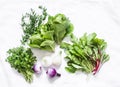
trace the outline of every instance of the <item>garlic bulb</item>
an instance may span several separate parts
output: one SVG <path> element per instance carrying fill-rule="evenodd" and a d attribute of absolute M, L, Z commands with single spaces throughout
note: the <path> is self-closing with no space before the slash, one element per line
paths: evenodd
<path fill-rule="evenodd" d="M 46 56 L 42 59 L 41 63 L 43 67 L 48 67 L 52 65 L 52 60 L 50 56 Z"/>
<path fill-rule="evenodd" d="M 62 63 L 61 51 L 59 54 L 53 57 L 52 64 L 56 66 L 60 66 Z"/>

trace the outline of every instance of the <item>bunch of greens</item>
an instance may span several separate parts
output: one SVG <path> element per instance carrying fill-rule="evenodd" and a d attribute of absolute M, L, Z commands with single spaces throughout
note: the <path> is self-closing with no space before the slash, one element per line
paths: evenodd
<path fill-rule="evenodd" d="M 71 38 L 72 44 L 71 44 L 64 42 L 61 44 L 61 48 L 65 49 L 66 55 L 68 56 L 64 57 L 68 59 L 67 66 L 68 67 L 65 67 L 66 70 L 70 72 L 74 73 L 78 70 L 80 70 L 86 73 L 91 73 L 96 74 L 97 72 L 100 68 L 102 64 L 109 60 L 109 56 L 108 53 L 107 55 L 105 51 L 107 44 L 103 39 L 100 39 L 95 36 L 97 36 L 96 33 L 93 33 L 88 35 L 85 33 L 82 37 L 78 39 L 79 38 L 77 38 L 73 35 L 71 35 Z"/>
<path fill-rule="evenodd" d="M 41 15 L 36 13 L 32 8 L 30 13 L 27 13 L 23 16 L 22 17 L 21 21 L 22 21 L 21 25 L 23 30 L 24 35 L 22 37 L 22 41 L 21 39 L 22 44 L 24 44 L 28 42 L 30 37 L 34 34 L 39 32 L 38 31 L 38 29 L 37 31 L 38 26 L 42 24 L 45 20 L 47 17 L 47 15 L 46 8 L 45 8 L 41 6 L 39 6 L 39 10 L 40 8 L 42 10 L 42 14 Z"/>
<path fill-rule="evenodd" d="M 73 26 L 70 22 L 68 18 L 64 17 L 66 16 L 62 14 L 57 14 L 54 16 L 52 16 L 48 15 L 48 14 L 45 8 L 41 7 L 38 7 L 42 10 L 42 14 L 40 15 L 36 13 L 33 9 L 31 9 L 31 13 L 25 13 L 27 14 L 22 17 L 22 27 L 24 35 L 22 37 L 22 41 L 21 39 L 22 44 L 26 44 L 25 43 L 29 44 L 30 47 L 38 48 L 49 51 L 54 51 L 55 47 L 55 43 L 60 44 L 66 35 L 70 34 L 73 30 Z M 43 22 L 47 21 L 46 22 L 46 23 Z"/>
<path fill-rule="evenodd" d="M 9 49 L 7 52 L 9 55 L 6 60 L 6 61 L 10 63 L 11 67 L 15 68 L 18 72 L 22 74 L 26 80 L 26 81 L 31 82 L 32 82 L 33 78 L 33 75 L 34 71 L 32 69 L 33 66 L 36 61 L 36 57 L 34 56 L 33 55 L 33 54 L 30 48 L 25 48 L 22 46 L 18 47 L 12 49 Z"/>
<path fill-rule="evenodd" d="M 69 18 L 64 17 L 66 16 L 62 14 L 57 14 L 54 16 L 49 16 L 48 19 L 47 23 L 40 25 L 37 30 L 39 30 L 39 32 L 30 37 L 30 41 L 29 46 L 38 48 L 50 51 L 54 51 L 55 47 L 55 43 L 60 44 L 66 35 L 70 34 L 73 30 L 73 26 L 68 19 Z"/>

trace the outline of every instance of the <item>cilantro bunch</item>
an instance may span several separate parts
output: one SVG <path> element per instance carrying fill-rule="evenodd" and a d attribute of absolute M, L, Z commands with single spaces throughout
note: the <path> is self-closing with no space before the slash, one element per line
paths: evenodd
<path fill-rule="evenodd" d="M 32 69 L 35 62 L 36 62 L 36 58 L 37 57 L 33 56 L 33 54 L 30 48 L 25 48 L 22 46 L 14 48 L 8 50 L 7 52 L 9 55 L 6 60 L 6 61 L 10 63 L 11 67 L 12 67 L 17 70 L 17 71 L 23 75 L 26 80 L 26 81 L 31 82 L 32 82 L 33 78 L 33 73 L 34 73 L 33 69 Z"/>
<path fill-rule="evenodd" d="M 78 70 L 80 70 L 86 73 L 91 73 L 96 74 L 99 70 L 102 64 L 103 64 L 107 61 L 109 60 L 109 56 L 108 53 L 107 55 L 105 51 L 107 44 L 103 39 L 100 39 L 95 36 L 97 36 L 96 33 L 93 33 L 88 35 L 85 33 L 82 37 L 78 39 L 79 38 L 77 38 L 73 35 L 71 35 L 71 40 L 72 44 L 71 44 L 64 42 L 61 44 L 61 48 L 65 49 L 66 55 L 68 56 L 64 57 L 68 60 L 67 63 L 67 67 L 65 67 L 66 70 L 70 72 L 74 73 Z"/>

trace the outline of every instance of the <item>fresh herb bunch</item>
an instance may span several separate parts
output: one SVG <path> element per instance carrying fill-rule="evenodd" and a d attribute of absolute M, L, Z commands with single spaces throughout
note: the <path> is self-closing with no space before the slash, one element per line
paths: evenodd
<path fill-rule="evenodd" d="M 37 30 L 39 30 L 39 33 L 35 34 L 30 37 L 30 41 L 29 46 L 33 47 L 38 48 L 49 51 L 54 51 L 55 47 L 55 43 L 60 44 L 66 35 L 71 34 L 71 33 L 73 30 L 73 26 L 68 19 L 64 14 L 57 14 L 54 16 L 49 16 L 48 19 L 47 23 L 43 24 L 40 25 Z"/>
<path fill-rule="evenodd" d="M 44 22 L 47 16 L 48 15 L 46 11 L 47 9 L 41 6 L 39 6 L 39 10 L 40 8 L 42 10 L 42 14 L 41 15 L 36 13 L 32 8 L 30 13 L 26 13 L 22 18 L 21 21 L 22 21 L 21 25 L 23 30 L 24 35 L 22 37 L 22 41 L 21 39 L 22 44 L 24 44 L 29 41 L 30 36 L 31 36 L 36 33 L 39 32 L 37 29 L 39 25 L 41 25 L 43 22 L 43 20 Z"/>
<path fill-rule="evenodd" d="M 10 63 L 11 67 L 15 68 L 18 72 L 22 74 L 26 80 L 26 81 L 31 82 L 32 82 L 33 78 L 33 73 L 34 73 L 33 69 L 32 69 L 35 62 L 36 62 L 36 58 L 37 57 L 33 56 L 33 54 L 30 48 L 25 48 L 22 46 L 14 48 L 13 49 L 9 49 L 7 52 L 9 55 L 6 60 L 6 61 Z"/>
<path fill-rule="evenodd" d="M 96 74 L 99 70 L 102 64 L 109 60 L 109 56 L 108 53 L 107 55 L 105 51 L 107 44 L 103 39 L 100 39 L 95 36 L 97 36 L 96 33 L 93 33 L 88 35 L 85 33 L 82 37 L 78 39 L 79 38 L 77 38 L 73 35 L 71 35 L 71 38 L 72 44 L 71 44 L 64 42 L 61 44 L 61 48 L 65 49 L 66 55 L 68 56 L 64 57 L 68 59 L 67 66 L 68 67 L 65 67 L 66 70 L 70 72 L 74 73 L 78 70 L 80 70 L 86 73 L 91 73 Z"/>

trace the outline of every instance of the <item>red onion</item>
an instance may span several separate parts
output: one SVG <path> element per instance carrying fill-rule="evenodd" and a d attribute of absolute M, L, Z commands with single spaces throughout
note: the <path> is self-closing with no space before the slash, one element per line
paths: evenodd
<path fill-rule="evenodd" d="M 46 73 L 48 76 L 52 78 L 56 76 L 60 77 L 62 75 L 58 73 L 57 72 L 55 68 L 49 68 Z"/>
<path fill-rule="evenodd" d="M 34 64 L 33 69 L 35 73 L 40 74 L 42 71 L 41 65 L 39 64 Z"/>

